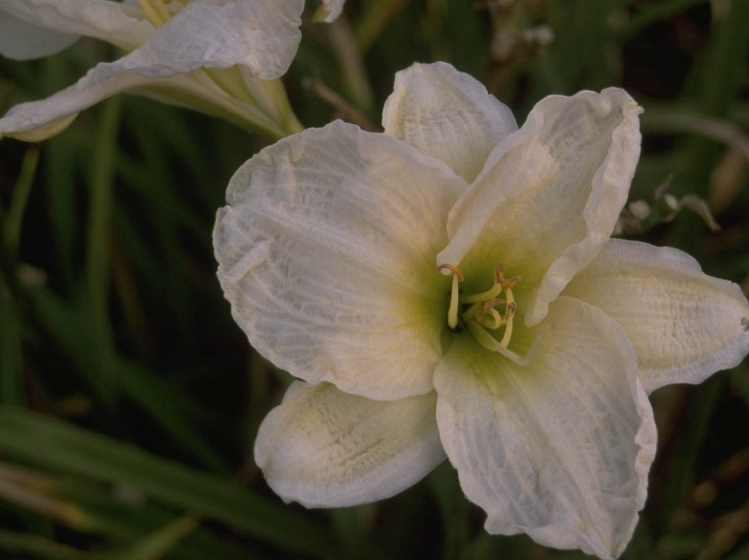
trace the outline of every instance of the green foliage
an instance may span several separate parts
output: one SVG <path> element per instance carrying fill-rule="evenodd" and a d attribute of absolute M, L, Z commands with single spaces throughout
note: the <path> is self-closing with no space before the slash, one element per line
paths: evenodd
<path fill-rule="evenodd" d="M 582 559 L 580 553 L 547 551 L 523 536 L 493 537 L 482 531 L 482 513 L 463 498 L 454 471 L 445 463 L 416 487 L 381 503 L 327 513 L 285 505 L 267 489 L 250 456 L 259 421 L 278 400 L 288 379 L 254 353 L 232 319 L 216 280 L 211 241 L 213 219 L 233 170 L 272 139 L 249 135 L 230 124 L 140 98 L 122 96 L 83 113 L 67 131 L 40 145 L 0 141 L 0 557 L 14 559 L 112 560 L 325 558 L 477 560 L 488 559 Z M 318 126 L 340 115 L 375 129 L 395 72 L 417 61 L 445 60 L 479 78 L 522 119 L 543 95 L 620 85 L 643 105 L 644 154 L 630 196 L 656 208 L 655 189 L 671 176 L 669 190 L 676 198 L 690 193 L 707 200 L 722 229 L 715 234 L 687 207 L 665 221 L 663 212 L 627 235 L 680 247 L 697 256 L 706 272 L 741 282 L 749 270 L 749 0 L 486 0 L 349 0 L 335 33 L 326 25 L 304 24 L 302 48 L 285 80 L 294 109 L 304 126 Z M 732 372 L 719 374 L 701 387 L 668 387 L 653 395 L 661 442 L 651 479 L 649 500 L 625 559 L 749 559 L 749 385 L 746 364 Z M 85 41 L 47 60 L 23 63 L 0 60 L 2 110 L 18 101 L 39 98 L 74 82 L 102 53 L 97 45 Z"/>

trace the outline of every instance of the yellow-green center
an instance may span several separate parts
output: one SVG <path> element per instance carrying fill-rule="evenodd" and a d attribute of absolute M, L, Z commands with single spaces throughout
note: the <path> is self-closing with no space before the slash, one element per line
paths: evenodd
<path fill-rule="evenodd" d="M 520 281 L 520 277 L 504 278 L 504 267 L 501 262 L 494 271 L 492 287 L 482 292 L 473 294 L 461 293 L 459 285 L 465 278 L 459 268 L 451 264 L 439 265 L 438 270 L 448 270 L 452 275 L 450 302 L 447 315 L 447 325 L 453 331 L 467 327 L 481 345 L 490 350 L 502 352 L 508 348 L 513 333 L 513 321 L 517 311 L 517 305 L 511 289 Z M 498 331 L 503 330 L 501 339 L 496 338 L 488 331 Z"/>

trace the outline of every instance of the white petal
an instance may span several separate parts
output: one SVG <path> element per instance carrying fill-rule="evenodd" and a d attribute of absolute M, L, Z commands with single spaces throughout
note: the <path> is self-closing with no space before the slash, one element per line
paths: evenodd
<path fill-rule="evenodd" d="M 330 23 L 334 21 L 339 17 L 343 10 L 345 0 L 321 0 L 321 4 L 316 11 L 313 17 L 313 22 L 323 22 Z"/>
<path fill-rule="evenodd" d="M 122 73 L 103 83 L 88 85 L 87 75 L 75 85 L 67 88 L 42 101 L 23 103 L 12 107 L 0 120 L 0 137 L 7 136 L 26 141 L 39 141 L 57 134 L 72 122 L 79 112 L 117 93 L 133 89 L 150 80 L 131 73 Z"/>
<path fill-rule="evenodd" d="M 108 0 L 3 0 L 0 11 L 29 24 L 44 29 L 53 36 L 63 34 L 92 37 L 106 41 L 126 50 L 131 50 L 144 43 L 153 32 L 153 26 L 141 18 L 135 17 L 134 11 L 121 3 Z M 32 58 L 45 55 L 40 51 L 35 53 L 32 45 L 19 45 L 20 48 L 29 48 L 26 58 Z M 13 56 L 4 50 L 0 50 L 6 56 Z M 34 35 L 40 35 L 41 31 L 36 31 Z M 0 46 L 6 41 L 0 39 Z"/>
<path fill-rule="evenodd" d="M 241 126 L 263 130 L 280 137 L 294 130 L 293 115 L 288 112 L 288 104 L 281 85 L 277 81 L 265 80 L 244 76 L 241 68 L 216 70 L 214 75 L 230 71 L 229 79 L 242 81 L 243 87 L 251 99 L 245 100 L 231 97 L 205 72 L 201 70 L 184 74 L 179 74 L 166 78 L 148 78 L 129 72 L 118 73 L 101 83 L 92 82 L 90 72 L 75 84 L 44 100 L 19 104 L 13 107 L 0 120 L 0 137 L 7 136 L 30 142 L 40 141 L 55 135 L 71 123 L 79 112 L 115 94 L 126 92 L 148 97 L 161 102 L 184 107 L 222 118 Z"/>
<path fill-rule="evenodd" d="M 487 512 L 486 528 L 490 533 L 505 534 L 526 533 L 539 543 L 557 548 L 578 548 L 602 558 L 614 558 L 622 552 L 631 537 L 646 497 L 647 473 L 654 457 L 656 436 L 651 407 L 637 376 L 636 357 L 620 327 L 599 310 L 575 299 L 560 296 L 550 307 L 549 314 L 536 329 L 542 340 L 530 365 L 523 367 L 481 348 L 468 337 L 456 339 L 435 373 L 435 386 L 438 394 L 437 419 L 442 441 L 450 461 L 457 468 L 464 493 Z"/>
<path fill-rule="evenodd" d="M 153 99 L 162 103 L 180 106 L 224 119 L 238 126 L 254 130 L 260 130 L 278 138 L 299 132 L 302 128 L 290 108 L 283 83 L 279 80 L 265 80 L 251 76 L 244 67 L 233 67 L 226 69 L 219 69 L 211 71 L 201 70 L 165 78 L 146 79 L 131 93 Z M 226 91 L 232 91 L 233 95 L 229 95 Z"/>
<path fill-rule="evenodd" d="M 749 352 L 749 304 L 738 286 L 730 282 L 705 275 L 697 262 L 687 254 L 672 248 L 660 248 L 639 242 L 611 239 L 595 260 L 572 281 L 564 292 L 597 306 L 621 325 L 635 349 L 643 385 L 648 392 L 670 383 L 698 383 L 716 371 L 736 366 Z"/>
<path fill-rule="evenodd" d="M 309 382 L 329 381 L 343 391 L 380 400 L 392 400 L 432 390 L 432 371 L 441 354 L 440 336 L 446 320 L 449 280 L 439 274 L 433 259 L 446 240 L 444 228 L 447 212 L 465 184 L 441 163 L 388 136 L 363 132 L 356 127 L 336 121 L 322 129 L 310 129 L 276 143 L 248 161 L 233 177 L 226 196 L 230 206 L 220 209 L 214 233 L 214 245 L 219 265 L 218 275 L 235 318 L 255 348 L 276 365 Z"/>
<path fill-rule="evenodd" d="M 290 387 L 281 405 L 271 411 L 261 425 L 255 445 L 255 460 L 262 470 L 270 487 L 286 501 L 296 501 L 308 507 L 343 507 L 366 503 L 390 497 L 418 482 L 445 458 L 435 420 L 435 393 L 389 402 L 375 401 L 342 393 L 329 384 L 311 385 L 298 382 Z"/>
<path fill-rule="evenodd" d="M 147 77 L 165 77 L 204 68 L 226 68 L 237 65 L 247 68 L 252 75 L 265 79 L 278 78 L 286 72 L 296 52 L 301 36 L 300 29 L 303 0 L 196 0 L 179 11 L 162 26 L 157 29 L 142 46 L 124 57 L 108 65 L 99 65 L 91 75 L 91 81 L 102 82 L 118 72 L 131 71 Z"/>
<path fill-rule="evenodd" d="M 171 90 L 179 95 L 178 104 L 197 107 L 205 112 L 218 113 L 226 112 L 225 92 L 218 91 L 206 101 L 194 91 L 181 91 L 179 84 L 166 81 L 205 68 L 223 69 L 236 65 L 253 75 L 263 78 L 274 78 L 285 72 L 296 50 L 300 35 L 299 28 L 303 0 L 236 0 L 229 2 L 222 0 L 197 0 L 189 4 L 150 36 L 142 46 L 117 61 L 98 64 L 74 85 L 43 101 L 22 104 L 11 109 L 0 121 L 0 134 L 28 140 L 37 140 L 51 136 L 69 124 L 78 112 L 118 92 L 152 88 L 156 93 Z M 94 0 L 88 8 L 78 0 L 66 0 L 60 5 L 69 9 L 69 18 L 79 11 L 82 20 L 101 25 L 101 33 L 113 27 L 107 18 L 117 12 L 101 7 L 121 4 L 105 0 Z M 259 123 L 262 128 L 278 128 L 282 123 Z M 10 0 L 15 12 L 23 12 L 16 6 L 17 0 Z M 45 6 L 43 13 L 54 10 Z M 47 0 L 35 0 L 45 5 Z M 41 18 L 46 25 L 49 18 Z M 229 108 L 228 114 L 236 113 Z"/>
<path fill-rule="evenodd" d="M 384 105 L 382 123 L 386 133 L 412 144 L 424 152 L 443 161 L 468 182 L 473 181 L 482 169 L 488 156 L 500 139 L 517 129 L 517 124 L 509 108 L 488 93 L 483 85 L 470 75 L 458 71 L 448 63 L 438 62 L 431 64 L 416 64 L 396 74 L 394 90 Z"/>
<path fill-rule="evenodd" d="M 54 32 L 29 23 L 3 11 L 4 6 L 0 5 L 0 54 L 8 58 L 19 60 L 28 60 L 45 57 L 59 52 L 71 45 L 80 37 L 75 35 Z"/>
<path fill-rule="evenodd" d="M 525 322 L 530 327 L 544 318 L 548 306 L 578 270 L 590 262 L 610 236 L 626 198 L 639 155 L 640 141 L 638 118 L 641 109 L 623 90 L 611 88 L 600 93 L 582 92 L 571 97 L 549 96 L 537 104 L 520 130 L 505 137 L 490 156 L 485 169 L 451 211 L 448 226 L 451 243 L 438 257 L 438 262 L 458 265 L 467 277 L 490 278 L 496 264 L 503 261 L 510 274 L 522 276 L 520 289 L 534 288 L 526 297 Z"/>

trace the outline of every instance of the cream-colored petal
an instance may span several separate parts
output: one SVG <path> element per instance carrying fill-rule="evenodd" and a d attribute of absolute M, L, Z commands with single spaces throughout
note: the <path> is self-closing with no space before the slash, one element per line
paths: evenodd
<path fill-rule="evenodd" d="M 459 266 L 467 278 L 488 279 L 499 262 L 503 262 L 510 274 L 523 277 L 518 290 L 524 290 L 524 322 L 531 327 L 545 316 L 547 308 L 577 271 L 589 263 L 610 236 L 626 198 L 640 152 L 639 107 L 622 89 L 610 88 L 600 93 L 582 92 L 570 97 L 550 96 L 537 103 L 520 130 L 505 137 L 490 156 L 482 173 L 456 204 L 449 217 L 448 230 L 451 242 L 438 256 L 438 262 Z"/>
<path fill-rule="evenodd" d="M 255 444 L 255 460 L 263 472 L 270 487 L 286 501 L 296 501 L 308 507 L 340 507 L 357 505 L 391 497 L 417 482 L 445 459 L 435 420 L 435 393 L 389 402 L 375 401 L 347 394 L 328 384 L 313 385 L 297 382 L 290 387 L 281 405 L 272 410 L 262 423 Z"/>
<path fill-rule="evenodd" d="M 576 276 L 563 292 L 595 305 L 621 325 L 635 350 L 643 384 L 647 392 L 671 383 L 699 383 L 714 372 L 736 366 L 749 353 L 749 304 L 738 286 L 730 282 L 705 275 L 692 257 L 673 248 L 660 248 L 639 242 L 612 239 L 593 262 Z"/>
<path fill-rule="evenodd" d="M 473 181 L 482 169 L 491 151 L 504 136 L 517 130 L 517 124 L 509 108 L 490 95 L 479 81 L 444 62 L 430 64 L 416 64 L 396 74 L 394 90 L 385 103 L 382 121 L 385 133 L 410 143 L 425 153 L 442 160 L 467 182 Z"/>
<path fill-rule="evenodd" d="M 255 76 L 265 79 L 277 78 L 285 73 L 296 52 L 301 36 L 299 29 L 304 0 L 194 0 L 156 30 L 148 21 L 134 17 L 134 8 L 109 0 L 5 0 L 0 10 L 17 19 L 54 32 L 88 36 L 105 40 L 132 52 L 115 62 L 98 66 L 90 76 L 91 83 L 102 82 L 121 72 L 131 71 L 147 77 L 164 77 L 203 68 L 225 68 L 236 65 L 245 67 Z"/>
<path fill-rule="evenodd" d="M 147 78 L 128 71 L 119 73 L 100 83 L 93 82 L 88 74 L 77 83 L 43 100 L 19 104 L 13 107 L 0 120 L 0 137 L 7 136 L 26 141 L 34 142 L 44 140 L 60 132 L 74 120 L 78 113 L 113 95 L 126 92 L 151 98 L 160 102 L 180 106 L 222 118 L 241 126 L 256 130 L 262 130 L 279 137 L 295 132 L 299 129 L 294 116 L 289 110 L 283 87 L 278 82 L 246 77 L 243 82 L 248 99 L 238 99 L 229 95 L 203 70 L 177 75 L 165 78 Z M 235 68 L 224 70 L 215 70 L 216 74 L 227 72 L 231 73 L 230 79 L 243 78 L 241 70 Z"/>
<path fill-rule="evenodd" d="M 153 26 L 143 19 L 135 16 L 133 10 L 121 3 L 108 0 L 4 0 L 0 5 L 0 12 L 39 29 L 31 32 L 36 36 L 40 36 L 43 30 L 57 41 L 60 48 L 64 48 L 60 35 L 91 37 L 106 41 L 126 50 L 132 50 L 144 43 L 153 32 Z M 55 50 L 40 50 L 32 44 L 15 44 L 15 55 L 3 47 L 8 38 L 0 39 L 0 53 L 11 58 L 27 59 L 54 54 Z"/>
<path fill-rule="evenodd" d="M 274 137 L 279 138 L 300 132 L 303 128 L 290 108 L 283 83 L 279 80 L 264 80 L 251 76 L 242 66 L 210 71 L 200 70 L 184 74 L 177 74 L 168 78 L 156 78 L 146 81 L 130 92 L 167 104 L 180 106 L 224 119 L 239 127 L 262 131 Z M 232 87 L 225 87 L 230 83 Z M 230 95 L 227 90 L 235 94 Z"/>
<path fill-rule="evenodd" d="M 178 104 L 189 106 L 196 102 L 197 108 L 208 113 L 225 112 L 227 94 L 215 84 L 209 84 L 204 96 L 196 95 L 194 80 L 187 84 L 187 90 L 182 91 L 178 78 L 194 71 L 202 73 L 204 68 L 212 68 L 219 82 L 225 69 L 235 66 L 261 78 L 274 78 L 284 73 L 296 51 L 300 36 L 299 28 L 303 0 L 236 0 L 228 3 L 223 0 L 205 0 L 190 3 L 165 24 L 152 33 L 141 47 L 114 62 L 98 64 L 74 85 L 42 101 L 21 104 L 12 108 L 0 121 L 0 134 L 23 139 L 39 139 L 51 136 L 69 124 L 75 114 L 116 93 L 140 89 L 147 93 L 151 88 L 156 94 L 171 89 L 179 94 Z M 78 10 L 93 22 L 102 26 L 101 31 L 109 30 L 107 17 L 111 11 L 102 9 L 98 4 L 120 5 L 108 0 L 94 0 L 88 10 L 80 4 L 81 0 L 66 0 L 60 5 L 70 7 L 70 18 Z M 261 115 L 256 119 L 249 115 L 249 122 L 279 135 L 286 131 L 283 122 L 268 122 L 267 115 Z M 243 111 L 241 107 L 230 107 L 229 115 L 252 111 L 251 103 L 246 103 L 248 111 Z M 47 0 L 34 0 L 45 6 Z M 237 100 L 234 105 L 240 106 L 243 100 Z"/>
<path fill-rule="evenodd" d="M 131 73 L 122 73 L 105 82 L 92 85 L 87 83 L 87 76 L 81 79 L 78 83 L 59 92 L 44 100 L 19 104 L 12 107 L 0 120 L 0 137 L 7 136 L 26 141 L 39 141 L 57 134 L 72 122 L 79 112 L 117 93 L 131 90 L 148 82 L 149 80 Z"/>
<path fill-rule="evenodd" d="M 301 36 L 300 29 L 304 0 L 202 0 L 188 4 L 154 32 L 143 45 L 124 57 L 108 65 L 99 65 L 91 75 L 92 82 L 104 81 L 114 74 L 129 71 L 148 77 L 165 77 L 180 73 L 186 73 L 202 68 L 226 68 L 236 65 L 247 68 L 252 75 L 265 79 L 278 78 L 286 72 L 296 52 Z"/>
<path fill-rule="evenodd" d="M 252 345 L 268 359 L 298 378 L 314 383 L 329 381 L 343 391 L 380 400 L 394 400 L 432 390 L 432 371 L 441 354 L 440 340 L 448 307 L 449 280 L 438 273 L 433 258 L 446 241 L 444 226 L 448 210 L 465 185 L 446 166 L 389 136 L 364 132 L 354 126 L 337 121 L 321 129 L 310 129 L 269 146 L 242 166 L 231 180 L 227 195 L 229 205 L 219 211 L 214 232 L 214 245 L 219 265 L 218 275 L 236 321 L 247 334 Z"/>
<path fill-rule="evenodd" d="M 30 60 L 45 57 L 59 52 L 76 42 L 80 36 L 55 32 L 24 21 L 4 11 L 0 3 L 0 55 L 16 60 Z"/>
<path fill-rule="evenodd" d="M 458 337 L 435 372 L 435 387 L 438 394 L 437 419 L 443 446 L 456 469 L 466 496 L 487 511 L 486 530 L 498 534 L 526 533 L 539 543 L 557 548 L 578 548 L 602 558 L 616 558 L 625 548 L 633 532 L 646 496 L 647 474 L 655 452 L 656 433 L 651 408 L 637 376 L 636 355 L 620 327 L 599 310 L 581 301 L 562 296 L 551 304 L 548 316 L 534 329 L 541 338 L 533 361 L 524 367 L 483 349 L 468 337 Z"/>

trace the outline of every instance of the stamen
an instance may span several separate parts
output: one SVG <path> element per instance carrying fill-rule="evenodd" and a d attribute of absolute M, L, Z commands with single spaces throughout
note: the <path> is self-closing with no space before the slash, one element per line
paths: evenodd
<path fill-rule="evenodd" d="M 506 290 L 507 303 L 504 320 L 505 328 L 503 336 L 499 344 L 501 347 L 507 348 L 511 339 L 513 328 L 513 319 L 517 309 L 517 305 L 510 289 Z"/>
<path fill-rule="evenodd" d="M 541 338 L 537 338 L 530 350 L 524 357 L 500 345 L 495 338 L 476 322 L 470 322 L 467 326 L 479 344 L 488 350 L 499 353 L 519 365 L 527 365 L 533 359 Z"/>
<path fill-rule="evenodd" d="M 476 320 L 486 327 L 492 329 L 496 329 L 502 326 L 503 320 L 496 308 L 496 307 L 505 303 L 505 300 L 499 299 L 495 299 L 484 302 L 475 314 Z M 467 318 L 464 314 L 464 319 L 468 319 Z M 489 318 L 485 316 L 489 314 Z"/>
<path fill-rule="evenodd" d="M 490 289 L 480 293 L 461 297 L 461 303 L 478 303 L 495 298 L 502 293 L 503 289 L 501 283 L 495 283 Z"/>
<path fill-rule="evenodd" d="M 457 274 L 453 274 L 452 279 L 450 304 L 448 311 L 448 326 L 452 331 L 457 327 L 458 323 L 459 295 L 459 277 Z"/>
<path fill-rule="evenodd" d="M 144 11 L 148 19 L 155 27 L 159 27 L 165 23 L 170 19 L 170 15 L 164 4 L 163 0 L 137 0 Z"/>

